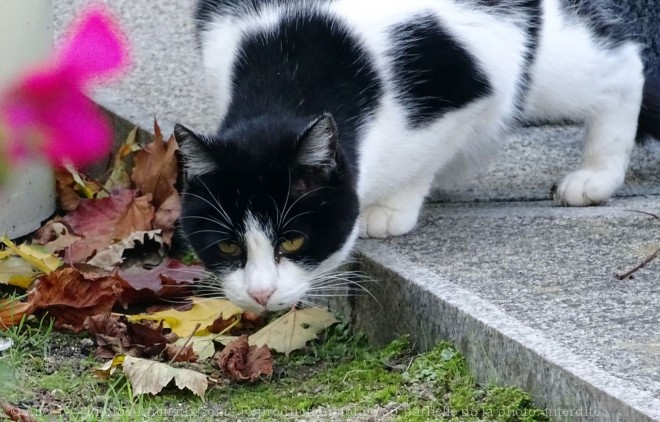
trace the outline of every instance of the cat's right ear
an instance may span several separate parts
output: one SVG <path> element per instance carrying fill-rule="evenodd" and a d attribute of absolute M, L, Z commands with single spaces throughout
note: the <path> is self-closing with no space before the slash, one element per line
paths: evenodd
<path fill-rule="evenodd" d="M 208 147 L 208 140 L 203 136 L 197 134 L 193 131 L 182 125 L 176 124 L 174 128 L 174 135 L 180 149 L 182 155 L 186 178 L 191 179 L 217 170 L 217 165 Z"/>

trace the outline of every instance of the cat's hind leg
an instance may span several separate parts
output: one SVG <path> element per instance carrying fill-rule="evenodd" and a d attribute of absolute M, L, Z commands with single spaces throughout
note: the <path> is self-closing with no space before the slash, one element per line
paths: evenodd
<path fill-rule="evenodd" d="M 424 199 L 428 194 L 434 177 L 425 175 L 406 185 L 385 199 L 365 207 L 360 213 L 359 221 L 360 227 L 360 237 L 384 238 L 406 234 L 413 229 L 417 221 Z"/>

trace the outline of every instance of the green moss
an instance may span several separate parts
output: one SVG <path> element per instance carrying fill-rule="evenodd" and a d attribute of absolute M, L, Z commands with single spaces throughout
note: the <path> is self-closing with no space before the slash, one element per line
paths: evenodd
<path fill-rule="evenodd" d="M 443 419 L 458 421 L 490 420 L 508 422 L 548 421 L 542 411 L 533 408 L 529 395 L 515 388 L 483 387 L 475 383 L 463 356 L 447 343 L 439 344 L 427 353 L 417 354 L 406 337 L 401 337 L 380 350 L 371 347 L 364 336 L 352 332 L 346 324 L 337 324 L 304 350 L 292 353 L 289 357 L 275 356 L 275 375 L 270 382 L 252 385 L 229 385 L 212 387 L 207 394 L 205 402 L 188 393 L 169 388 L 159 396 L 132 396 L 130 386 L 120 374 L 107 381 L 100 381 L 93 376 L 91 369 L 99 363 L 79 356 L 58 360 L 55 366 L 50 355 L 50 326 L 41 326 L 41 336 L 25 327 L 14 333 L 16 357 L 5 361 L 15 365 L 18 382 L 26 390 L 18 392 L 10 400 L 34 400 L 35 406 L 26 405 L 36 415 L 51 419 L 48 409 L 37 406 L 41 394 L 52 394 L 57 407 L 63 409 L 63 419 L 79 421 L 108 420 L 114 421 L 191 419 L 200 420 L 232 419 L 289 421 L 293 418 L 316 420 L 336 411 L 344 419 L 350 421 L 355 414 L 385 415 L 400 421 L 413 422 Z M 77 337 L 69 337 L 74 345 L 81 340 Z M 57 334 L 57 343 L 63 335 Z"/>

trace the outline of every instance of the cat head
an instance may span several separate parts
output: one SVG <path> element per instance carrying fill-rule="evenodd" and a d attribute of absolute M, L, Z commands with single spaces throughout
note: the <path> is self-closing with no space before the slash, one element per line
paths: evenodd
<path fill-rule="evenodd" d="M 186 184 L 183 197 L 182 228 L 186 237 L 205 266 L 221 280 L 222 293 L 230 300 L 243 308 L 259 312 L 278 310 L 293 306 L 308 294 L 313 295 L 315 285 L 320 284 L 324 274 L 341 264 L 355 242 L 357 231 L 358 200 L 354 178 L 338 147 L 336 126 L 330 114 L 312 119 L 276 119 L 260 118 L 244 122 L 222 130 L 215 136 L 199 135 L 180 125 L 175 126 L 175 135 L 181 146 L 185 164 Z"/>

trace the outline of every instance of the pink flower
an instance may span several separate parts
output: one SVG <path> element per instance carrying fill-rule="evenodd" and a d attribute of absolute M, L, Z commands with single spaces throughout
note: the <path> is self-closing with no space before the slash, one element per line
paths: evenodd
<path fill-rule="evenodd" d="M 129 58 L 127 45 L 115 19 L 105 7 L 93 6 L 84 11 L 77 22 L 73 24 L 59 52 L 53 60 L 25 75 L 11 87 L 0 101 L 0 119 L 5 127 L 5 148 L 10 160 L 17 160 L 38 151 L 56 166 L 70 162 L 77 167 L 102 158 L 108 154 L 113 138 L 111 126 L 97 106 L 84 94 L 91 84 L 116 75 L 128 66 Z"/>

